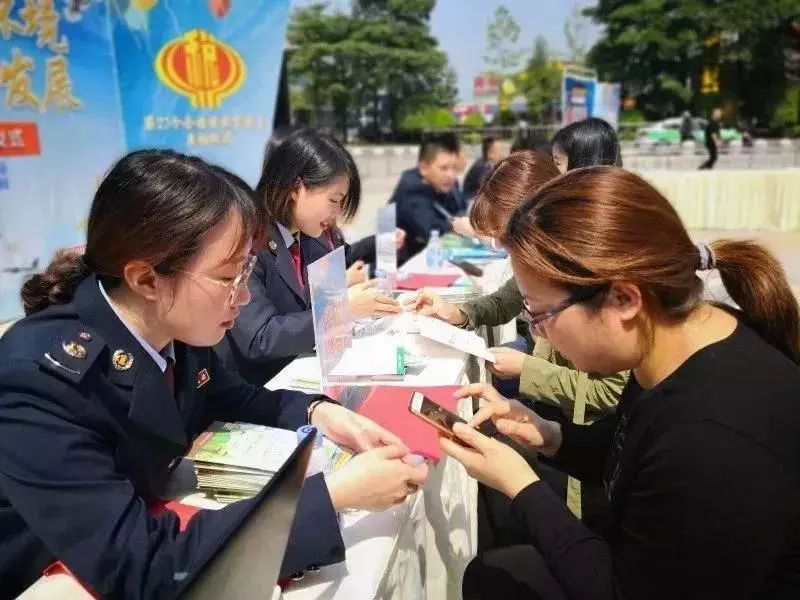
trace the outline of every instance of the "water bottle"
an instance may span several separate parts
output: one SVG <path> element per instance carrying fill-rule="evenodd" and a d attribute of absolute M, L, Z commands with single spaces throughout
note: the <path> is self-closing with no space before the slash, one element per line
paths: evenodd
<path fill-rule="evenodd" d="M 426 265 L 429 271 L 437 271 L 441 270 L 443 263 L 442 245 L 439 230 L 432 230 L 430 236 L 426 252 Z"/>
<path fill-rule="evenodd" d="M 309 461 L 305 477 L 309 477 L 318 473 L 327 474 L 329 462 L 327 454 L 323 446 L 323 436 L 317 429 L 313 444 L 313 449 Z M 297 437 L 298 443 L 306 437 L 314 432 L 315 428 L 309 425 L 305 425 L 297 429 Z"/>

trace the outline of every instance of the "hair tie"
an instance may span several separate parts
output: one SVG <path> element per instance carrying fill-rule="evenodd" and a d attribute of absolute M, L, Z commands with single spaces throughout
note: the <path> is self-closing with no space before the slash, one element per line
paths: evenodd
<path fill-rule="evenodd" d="M 708 271 L 716 268 L 716 258 L 711 246 L 705 243 L 700 243 L 696 246 L 699 252 L 700 258 L 700 262 L 699 271 Z"/>

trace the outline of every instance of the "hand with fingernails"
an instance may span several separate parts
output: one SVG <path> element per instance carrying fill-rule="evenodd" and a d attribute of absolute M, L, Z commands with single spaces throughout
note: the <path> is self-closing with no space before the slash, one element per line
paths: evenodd
<path fill-rule="evenodd" d="M 486 366 L 492 373 L 502 379 L 519 378 L 522 373 L 525 359 L 528 355 L 516 349 L 504 347 L 495 347 L 489 349 L 495 358 L 495 363 L 487 361 Z"/>
<path fill-rule="evenodd" d="M 512 498 L 529 485 L 540 479 L 525 459 L 511 447 L 481 433 L 474 428 L 490 418 L 499 431 L 520 443 L 528 446 L 547 456 L 554 456 L 561 444 L 561 429 L 558 423 L 546 421 L 518 402 L 501 396 L 490 384 L 480 383 L 467 386 L 456 392 L 455 396 L 459 398 L 479 396 L 483 404 L 467 425 L 457 423 L 452 430 L 468 447 L 440 437 L 440 446 L 443 452 L 462 463 L 472 477 Z"/>
<path fill-rule="evenodd" d="M 374 289 L 378 282 L 377 278 L 351 286 L 348 290 L 348 306 L 350 314 L 355 318 L 363 318 L 373 316 L 383 316 L 400 313 L 402 310 L 397 300 L 383 294 Z"/>
<path fill-rule="evenodd" d="M 358 284 L 366 282 L 369 274 L 367 266 L 364 261 L 358 260 L 349 267 L 346 271 L 346 282 L 348 287 Z"/>

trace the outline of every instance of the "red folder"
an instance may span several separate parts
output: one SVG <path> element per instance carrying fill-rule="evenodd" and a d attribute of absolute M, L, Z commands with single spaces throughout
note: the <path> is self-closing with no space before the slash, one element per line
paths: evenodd
<path fill-rule="evenodd" d="M 358 409 L 358 413 L 371 419 L 396 435 L 408 446 L 412 453 L 421 455 L 430 460 L 438 461 L 441 455 L 438 443 L 438 432 L 431 426 L 409 411 L 409 405 L 414 392 L 420 392 L 446 409 L 455 412 L 458 401 L 452 394 L 462 386 L 412 387 L 388 386 L 378 386 L 369 393 Z"/>
<path fill-rule="evenodd" d="M 415 291 L 427 287 L 448 287 L 461 278 L 461 275 L 455 274 L 440 274 L 420 273 L 418 274 L 410 274 L 403 279 L 398 279 L 396 284 L 398 289 Z"/>

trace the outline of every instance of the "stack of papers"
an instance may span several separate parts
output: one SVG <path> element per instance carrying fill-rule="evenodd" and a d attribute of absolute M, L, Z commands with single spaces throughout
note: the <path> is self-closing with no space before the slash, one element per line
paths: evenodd
<path fill-rule="evenodd" d="M 296 432 L 254 424 L 214 422 L 209 429 L 196 439 L 187 457 L 193 461 L 199 490 L 222 504 L 254 497 L 288 459 L 297 445 L 297 436 Z M 329 469 L 334 470 L 344 465 L 352 456 L 325 438 L 323 445 L 329 460 Z"/>

